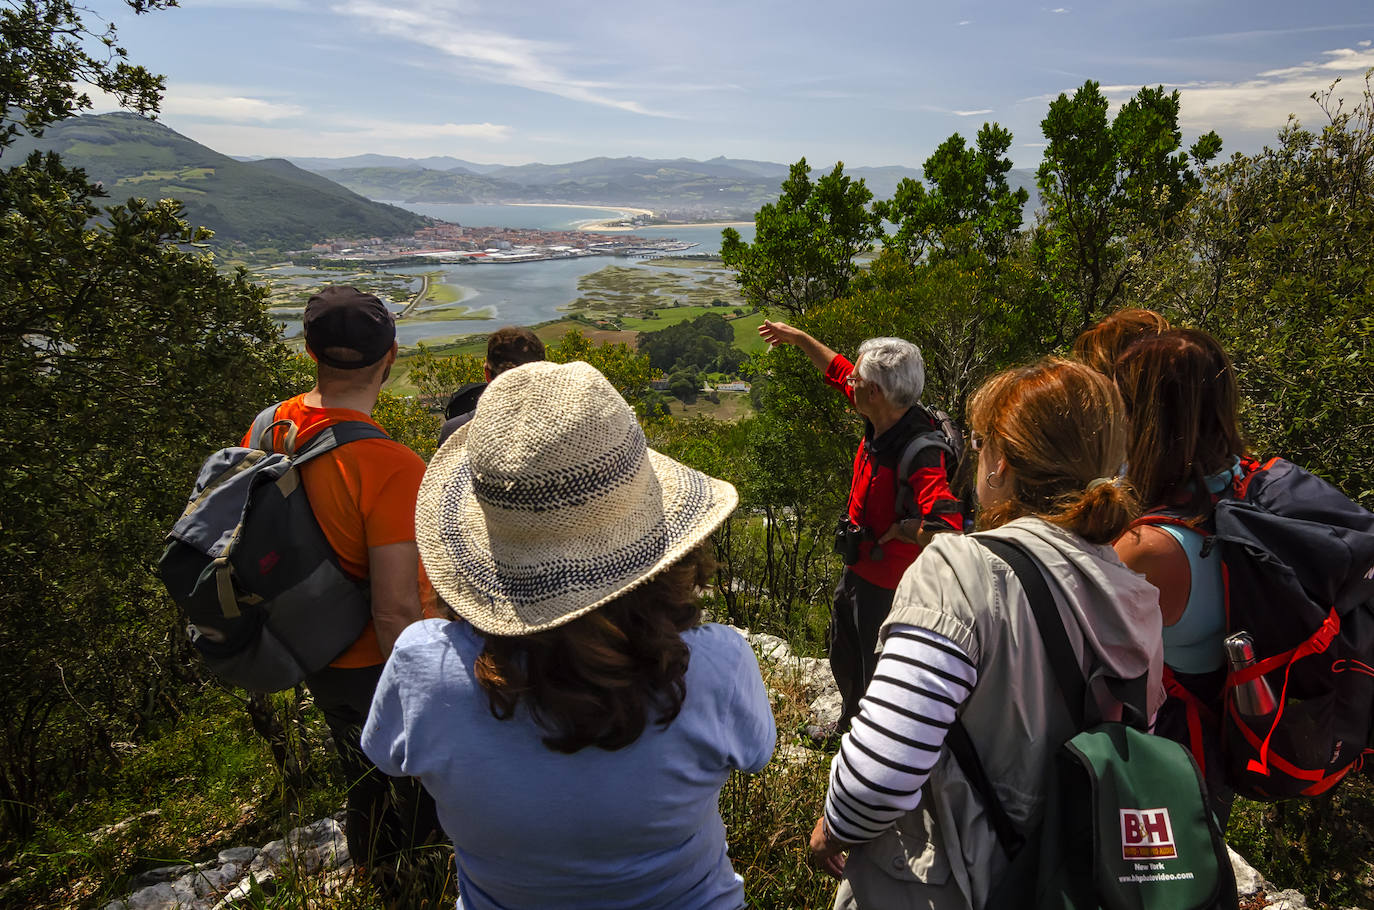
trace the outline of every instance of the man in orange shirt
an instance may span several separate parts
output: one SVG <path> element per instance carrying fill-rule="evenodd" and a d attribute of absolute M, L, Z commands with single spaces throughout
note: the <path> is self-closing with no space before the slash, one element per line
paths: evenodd
<path fill-rule="evenodd" d="M 406 446 L 389 439 L 364 439 L 347 443 L 301 467 L 300 474 L 312 509 L 343 570 L 370 586 L 372 619 L 359 638 L 328 667 L 306 679 L 306 685 L 324 715 L 336 743 L 348 793 L 345 829 L 352 861 L 384 876 L 398 854 L 405 853 L 432 832 L 441 837 L 431 801 L 414 780 L 387 778 L 361 753 L 360 736 L 383 665 L 402 629 L 422 617 L 414 518 L 417 491 L 426 465 Z M 397 355 L 394 317 L 378 298 L 350 287 L 333 286 L 309 298 L 303 319 L 307 351 L 316 363 L 316 387 L 277 406 L 275 419 L 295 422 L 297 449 L 322 429 L 342 421 L 372 422 L 370 415 Z M 285 445 L 286 429 L 277 427 L 272 443 Z M 244 446 L 267 447 L 245 436 Z"/>

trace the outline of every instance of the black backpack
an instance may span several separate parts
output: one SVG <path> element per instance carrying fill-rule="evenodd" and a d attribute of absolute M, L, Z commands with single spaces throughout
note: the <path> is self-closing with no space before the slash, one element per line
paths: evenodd
<path fill-rule="evenodd" d="M 1374 746 L 1374 517 L 1329 483 L 1283 459 L 1243 462 L 1242 471 L 1205 521 L 1188 520 L 1164 511 L 1140 517 L 1137 524 L 1175 524 L 1205 535 L 1204 550 L 1218 548 L 1224 571 L 1228 633 L 1249 632 L 1258 659 L 1253 666 L 1228 674 L 1221 705 L 1205 705 L 1179 685 L 1169 689 L 1186 703 L 1191 749 L 1205 767 L 1220 760 L 1225 782 L 1246 799 L 1267 800 L 1324 794 L 1365 761 Z M 1276 711 L 1259 717 L 1242 714 L 1231 692 L 1262 676 L 1276 698 Z M 1222 756 L 1206 754 L 1204 728 L 1221 742 Z"/>
<path fill-rule="evenodd" d="M 959 500 L 957 510 L 962 518 L 965 531 L 972 531 L 972 510 L 969 498 L 960 492 L 959 473 L 964 451 L 964 434 L 950 415 L 942 410 L 926 408 L 918 405 L 935 429 L 917 431 L 906 443 L 897 459 L 895 516 L 898 521 L 910 518 L 925 518 L 915 503 L 915 492 L 910 483 L 911 472 L 916 459 L 923 451 L 933 448 L 945 453 L 945 470 L 951 490 Z"/>
<path fill-rule="evenodd" d="M 1081 731 L 1063 744 L 1051 762 L 1043 816 L 1037 829 L 1019 832 L 999 799 L 962 722 L 955 720 L 946 743 L 983 805 L 1011 864 L 988 898 L 987 906 L 1066 910 L 1233 910 L 1238 906 L 1234 875 L 1223 835 L 1209 807 L 1200 770 L 1186 749 L 1178 743 L 1146 732 L 1144 680 L 1108 680 L 1109 688 L 1123 703 L 1125 722 L 1103 722 L 1085 728 L 1090 693 L 1048 584 L 1035 559 L 1017 542 L 979 535 L 974 538 L 1008 563 L 1025 590 L 1060 690 Z"/>
<path fill-rule="evenodd" d="M 450 397 L 445 407 L 444 418 L 449 420 L 474 410 L 488 383 L 484 382 L 463 383 Z"/>
<path fill-rule="evenodd" d="M 258 693 L 288 689 L 323 668 L 358 639 L 371 617 L 370 585 L 344 573 L 312 510 L 297 471 L 301 465 L 342 445 L 361 439 L 390 437 L 373 425 L 360 421 L 339 422 L 320 431 L 296 451 L 297 426 L 291 421 L 274 421 L 276 404 L 257 416 L 249 439 L 262 447 L 230 447 L 211 454 L 202 467 L 185 510 L 170 532 L 158 568 L 168 591 L 188 622 L 187 633 L 210 669 L 227 682 Z M 286 427 L 285 452 L 272 452 L 272 433 L 279 427 Z"/>

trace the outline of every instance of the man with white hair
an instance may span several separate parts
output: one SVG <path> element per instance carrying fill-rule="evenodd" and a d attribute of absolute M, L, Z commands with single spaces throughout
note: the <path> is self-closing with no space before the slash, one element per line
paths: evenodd
<path fill-rule="evenodd" d="M 834 733 L 848 728 L 875 667 L 878 633 L 903 574 L 936 532 L 963 531 L 961 506 L 949 487 L 947 454 L 942 446 L 919 449 L 905 478 L 898 478 L 898 463 L 909 441 L 918 435 L 939 433 L 939 423 L 920 403 L 925 378 L 924 363 L 919 348 L 899 338 L 872 338 L 863 342 L 853 363 L 803 331 L 783 323 L 765 320 L 758 332 L 770 345 L 789 344 L 801 349 L 824 376 L 824 381 L 842 392 L 865 420 L 864 438 L 856 453 L 847 512 L 837 531 L 836 549 L 845 555 L 846 567 L 835 592 L 830 627 L 830 662 L 843 702 L 843 712 Z M 910 518 L 896 513 L 900 484 L 910 485 L 912 508 Z"/>

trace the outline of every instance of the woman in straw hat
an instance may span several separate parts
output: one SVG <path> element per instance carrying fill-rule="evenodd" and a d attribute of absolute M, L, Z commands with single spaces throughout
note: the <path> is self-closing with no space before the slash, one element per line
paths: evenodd
<path fill-rule="evenodd" d="M 812 834 L 813 858 L 843 881 L 836 895 L 836 908 L 977 908 L 1021 905 L 1017 897 L 991 895 L 1008 864 L 990 810 L 950 749 L 962 738 L 952 730 L 956 716 L 1016 832 L 1030 831 L 1042 814 L 1050 755 L 1078 729 L 1074 711 L 1114 719 L 1124 709 L 1101 682 L 1107 678 L 1135 683 L 1134 708 L 1150 718 L 1161 703 L 1162 648 L 1156 590 L 1117 558 L 1110 544 L 1136 514 L 1135 498 L 1117 473 L 1126 452 L 1127 423 L 1120 397 L 1110 379 L 1081 364 L 1053 359 L 993 376 L 971 399 L 972 448 L 977 454 L 980 535 L 939 535 L 904 575 L 881 633 L 883 650 L 857 719 L 834 761 L 823 815 Z M 1083 704 L 1072 710 L 1060 690 L 1025 590 L 1009 562 L 1019 552 L 1031 561 L 1024 569 L 1044 576 L 1080 667 L 1094 681 Z"/>
<path fill-rule="evenodd" d="M 744 905 L 742 885 L 729 861 L 717 797 L 731 770 L 758 771 L 771 758 L 775 724 L 756 661 L 745 640 L 732 629 L 700 622 L 699 591 L 713 569 L 706 539 L 737 505 L 735 488 L 649 450 L 631 410 L 604 377 L 586 363 L 532 363 L 494 378 L 471 420 L 448 440 L 428 465 L 417 503 L 417 537 L 424 567 L 437 592 L 461 621 L 426 620 L 404 631 L 383 674 L 363 737 L 364 751 L 388 774 L 417 776 L 437 801 L 441 822 L 455 845 L 461 907 L 736 908 Z"/>

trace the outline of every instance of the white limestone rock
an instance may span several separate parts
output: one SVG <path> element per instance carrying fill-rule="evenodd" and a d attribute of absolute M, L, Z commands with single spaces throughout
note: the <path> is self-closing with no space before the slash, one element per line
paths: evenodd
<path fill-rule="evenodd" d="M 159 867 L 136 874 L 133 878 L 133 883 L 138 886 L 145 886 L 171 882 L 181 877 L 195 868 L 192 864 L 183 863 L 174 865 Z"/>
<path fill-rule="evenodd" d="M 243 866 L 251 862 L 258 853 L 258 848 L 250 846 L 223 849 L 217 853 L 217 861 L 222 864 L 233 863 Z"/>
<path fill-rule="evenodd" d="M 1262 875 L 1228 845 L 1227 849 L 1235 878 L 1238 895 L 1243 898 L 1251 896 L 1264 889 L 1266 884 Z"/>
<path fill-rule="evenodd" d="M 131 895 L 127 903 L 130 910 L 193 910 L 197 897 L 193 888 L 181 878 L 173 882 L 163 882 L 140 889 Z"/>

